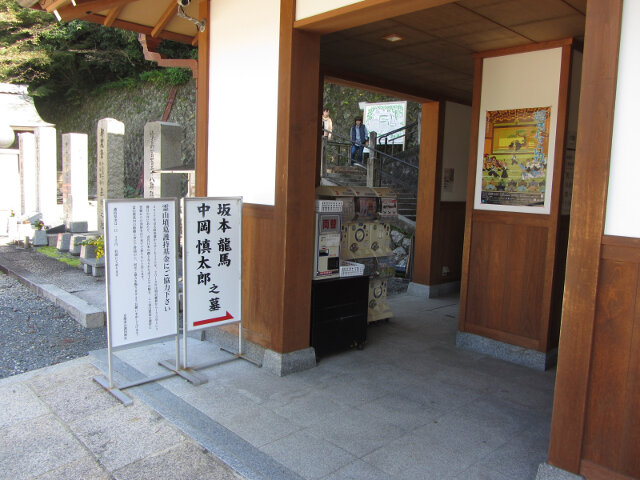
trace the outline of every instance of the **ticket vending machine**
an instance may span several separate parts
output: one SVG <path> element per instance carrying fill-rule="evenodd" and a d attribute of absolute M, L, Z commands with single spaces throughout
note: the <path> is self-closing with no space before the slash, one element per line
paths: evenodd
<path fill-rule="evenodd" d="M 315 216 L 315 229 L 314 262 L 313 279 L 334 278 L 339 276 L 340 268 L 340 252 L 342 228 L 341 213 L 316 211 Z M 334 210 L 342 208 L 341 201 L 339 206 L 336 204 L 333 208 L 325 206 L 320 206 L 320 210 Z"/>

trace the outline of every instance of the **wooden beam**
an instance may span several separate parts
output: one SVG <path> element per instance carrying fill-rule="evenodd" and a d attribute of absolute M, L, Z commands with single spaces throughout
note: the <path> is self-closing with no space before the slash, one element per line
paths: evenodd
<path fill-rule="evenodd" d="M 45 8 L 48 13 L 52 13 L 55 9 L 56 10 L 66 3 L 70 2 L 68 1 L 70 0 L 55 0 L 47 3 Z"/>
<path fill-rule="evenodd" d="M 413 282 L 424 285 L 431 285 L 432 258 L 437 204 L 439 203 L 440 183 L 438 176 L 438 167 L 442 136 L 440 130 L 444 113 L 443 109 L 444 105 L 438 102 L 422 103 L 421 131 L 420 135 L 421 141 L 418 177 L 417 210 L 414 250 L 413 269 Z"/>
<path fill-rule="evenodd" d="M 349 28 L 355 27 L 398 16 L 454 2 L 456 0 L 363 0 L 347 6 L 295 21 L 294 28 L 323 34 L 331 33 Z"/>
<path fill-rule="evenodd" d="M 124 4 L 112 8 L 108 13 L 104 21 L 104 26 L 109 27 L 113 26 L 114 23 L 117 19 L 124 7 Z"/>
<path fill-rule="evenodd" d="M 622 16 L 622 0 L 589 0 L 587 6 L 584 55 L 578 126 L 578 131 L 568 252 L 566 270 L 563 308 L 549 455 L 549 463 L 570 472 L 579 473 L 582 452 L 595 320 L 601 245 L 604 226 L 617 80 L 618 56 Z"/>
<path fill-rule="evenodd" d="M 197 94 L 196 101 L 196 143 L 195 176 L 196 196 L 207 196 L 208 162 L 209 111 L 209 85 L 210 81 L 209 77 L 210 37 L 210 0 L 200 0 L 199 7 L 199 17 L 206 20 L 206 27 L 204 31 L 197 34 L 198 42 L 198 77 L 196 80 Z"/>
<path fill-rule="evenodd" d="M 63 21 L 69 21 L 107 10 L 115 6 L 122 5 L 126 3 L 131 3 L 138 0 L 90 0 L 80 3 L 80 0 L 77 1 L 77 6 L 67 5 L 57 10 Z"/>
<path fill-rule="evenodd" d="M 114 27 L 132 31 L 150 36 L 152 28 L 148 26 L 126 21 L 116 19 L 112 25 Z M 163 31 L 159 36 L 159 38 L 165 39 L 181 43 L 188 44 L 192 44 L 192 37 L 185 35 L 168 31 Z M 83 18 L 82 20 L 99 24 L 103 24 L 106 18 L 106 15 L 90 14 Z"/>
<path fill-rule="evenodd" d="M 169 0 L 169 5 L 156 24 L 153 28 L 151 34 L 152 37 L 157 37 L 160 32 L 162 32 L 171 19 L 176 15 L 177 11 L 177 3 L 173 0 Z"/>

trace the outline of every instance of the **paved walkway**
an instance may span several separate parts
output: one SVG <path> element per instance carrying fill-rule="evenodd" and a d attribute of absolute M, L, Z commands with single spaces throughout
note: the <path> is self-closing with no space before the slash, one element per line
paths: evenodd
<path fill-rule="evenodd" d="M 30 373 L 0 381 L 0 399 L 24 397 L 31 403 L 24 419 L 18 415 L 15 422 L 32 422 L 38 429 L 15 423 L 4 425 L 5 417 L 0 414 L 0 465 L 32 464 L 26 446 L 58 436 L 48 460 L 85 463 L 90 468 L 100 468 L 118 478 L 144 478 L 124 475 L 148 464 L 158 466 L 157 474 L 145 478 L 199 478 L 196 473 L 171 476 L 183 457 L 214 472 L 217 458 L 246 479 L 397 480 L 401 479 L 518 480 L 534 479 L 539 463 L 546 461 L 555 372 L 539 372 L 455 348 L 458 302 L 456 297 L 427 300 L 404 294 L 390 299 L 394 319 L 369 327 L 367 347 L 326 357 L 314 369 L 278 378 L 240 359 L 202 370 L 209 382 L 196 387 L 176 377 L 125 390 L 135 398 L 134 407 L 123 408 L 91 381 L 95 371 L 87 359 L 40 371 L 41 381 Z M 163 372 L 157 361 L 174 357 L 174 342 L 133 347 L 113 355 L 116 382 L 133 381 Z M 215 344 L 189 339 L 190 363 L 229 359 Z M 103 372 L 106 366 L 106 349 L 94 352 L 91 361 Z M 33 465 L 26 479 L 64 465 L 60 463 L 38 469 Z M 68 456 L 54 453 L 63 440 L 73 445 Z M 16 456 L 2 457 L 9 446 Z M 197 444 L 208 450 L 208 454 L 192 447 Z M 53 387 L 38 388 L 39 382 Z"/>
<path fill-rule="evenodd" d="M 100 372 L 90 363 L 89 356 L 42 369 L 0 380 L 0 477 L 13 480 L 32 479 L 70 480 L 107 479 L 206 479 L 237 480 L 242 478 L 156 412 L 137 399 L 131 407 L 124 407 L 91 379 Z"/>

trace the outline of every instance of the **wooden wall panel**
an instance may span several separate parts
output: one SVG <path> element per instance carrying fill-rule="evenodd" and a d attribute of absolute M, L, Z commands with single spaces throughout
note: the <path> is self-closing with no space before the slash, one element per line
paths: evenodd
<path fill-rule="evenodd" d="M 468 307 L 465 313 L 467 331 L 481 332 L 497 340 L 513 342 L 516 338 L 520 345 L 530 348 L 539 348 L 538 338 L 543 316 L 542 302 L 545 267 L 547 230 L 545 227 L 504 223 L 475 222 L 470 254 L 473 260 L 469 268 L 467 303 Z M 482 330 L 474 329 L 482 326 Z"/>
<path fill-rule="evenodd" d="M 588 393 L 585 415 L 585 428 L 582 457 L 584 461 L 591 462 L 590 469 L 596 465 L 632 478 L 640 478 L 640 304 L 637 300 L 640 293 L 640 249 L 630 243 L 626 246 L 608 245 L 601 258 L 595 320 Z"/>
<path fill-rule="evenodd" d="M 439 202 L 437 220 L 434 231 L 433 247 L 431 254 L 431 269 L 429 285 L 434 285 L 461 280 L 462 256 L 464 237 L 465 214 L 466 202 Z M 442 276 L 442 266 L 447 266 L 450 273 L 446 276 Z"/>

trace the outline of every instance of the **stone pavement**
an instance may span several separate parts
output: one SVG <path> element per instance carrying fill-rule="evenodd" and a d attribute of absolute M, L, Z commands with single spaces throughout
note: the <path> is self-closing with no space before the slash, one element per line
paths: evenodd
<path fill-rule="evenodd" d="M 153 410 L 136 398 L 132 406 L 126 408 L 91 379 L 100 372 L 90 363 L 89 356 L 57 365 L 0 380 L 0 477 L 14 480 L 31 479 L 69 480 L 74 479 L 164 479 L 189 480 L 203 479 L 237 480 L 242 478 Z"/>
<path fill-rule="evenodd" d="M 216 478 L 217 458 L 247 480 L 420 480 L 532 480 L 547 457 L 555 371 L 540 372 L 456 348 L 458 300 L 455 296 L 429 300 L 404 294 L 389 298 L 394 319 L 370 326 L 366 348 L 338 353 L 321 359 L 316 368 L 279 378 L 240 359 L 201 370 L 209 382 L 196 388 L 178 376 L 125 390 L 135 398 L 134 407 L 122 407 L 90 380 L 96 371 L 87 358 L 0 381 L 0 403 L 14 405 L 0 414 L 0 472 L 6 464 L 12 469 L 9 477 L 32 478 L 56 468 L 99 468 L 116 478 L 200 478 L 195 474 L 181 474 L 183 456 Z M 118 385 L 162 373 L 157 361 L 173 358 L 173 341 L 127 348 L 114 354 L 113 368 Z M 214 343 L 189 338 L 190 363 L 228 358 Z M 104 373 L 106 366 L 106 349 L 92 353 L 91 362 Z M 52 478 L 92 478 L 54 473 Z M 54 283 L 40 272 L 39 284 Z M 146 468 L 158 468 L 154 475 L 142 473 Z M 10 414 L 16 404 L 26 406 Z M 49 468 L 37 466 L 50 461 Z M 6 257 L 0 253 L 0 267 Z"/>

